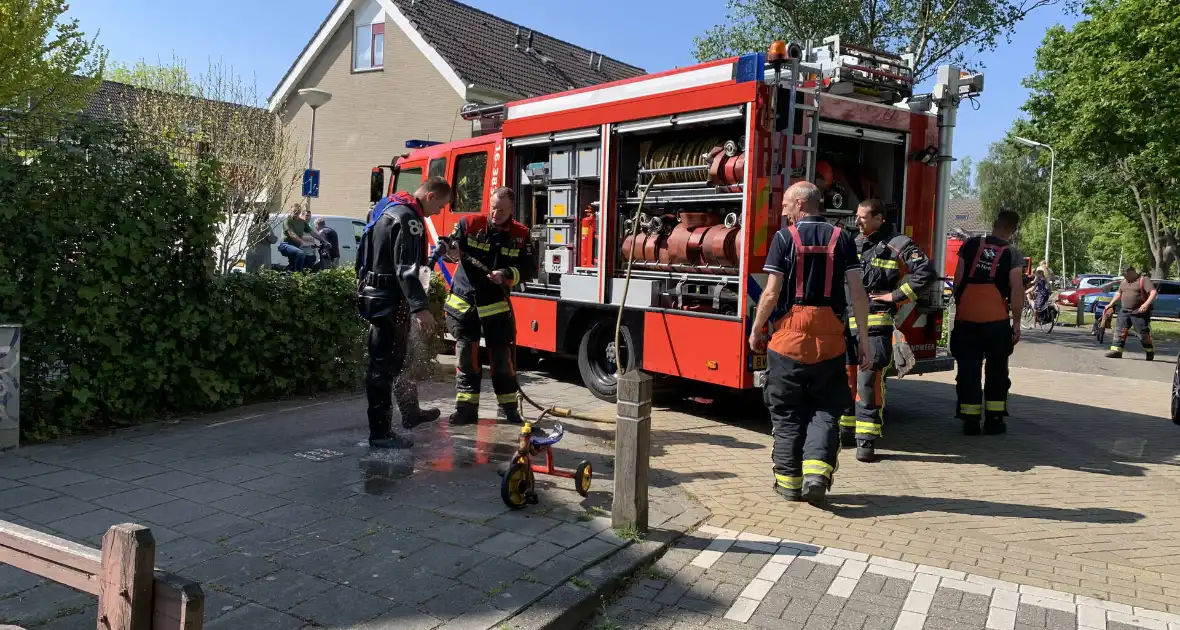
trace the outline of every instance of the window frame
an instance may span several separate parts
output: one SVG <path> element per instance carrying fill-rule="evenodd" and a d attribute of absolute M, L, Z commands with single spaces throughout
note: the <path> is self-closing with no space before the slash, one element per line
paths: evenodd
<path fill-rule="evenodd" d="M 450 206 L 452 213 L 469 215 L 482 213 L 487 200 L 488 190 L 487 191 L 488 173 L 491 157 L 487 148 L 482 148 L 466 152 L 452 154 L 454 158 L 451 168 L 451 175 L 450 182 L 454 191 L 452 202 Z M 483 157 L 483 168 L 480 172 L 479 195 L 477 208 L 469 210 L 461 210 L 459 197 L 460 191 L 460 168 L 467 158 L 477 159 Z"/>
<path fill-rule="evenodd" d="M 385 22 L 377 22 L 368 24 L 357 24 L 354 28 L 352 59 L 352 72 L 358 72 L 383 71 L 384 44 Z M 368 37 L 368 56 L 367 65 L 358 65 L 358 46 L 364 37 Z M 380 53 L 380 59 L 377 58 Z"/>

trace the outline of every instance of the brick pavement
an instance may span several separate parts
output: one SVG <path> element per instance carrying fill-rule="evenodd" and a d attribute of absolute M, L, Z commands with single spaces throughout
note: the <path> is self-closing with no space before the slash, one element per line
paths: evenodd
<path fill-rule="evenodd" d="M 476 427 L 448 428 L 444 421 L 416 429 L 414 451 L 369 455 L 363 399 L 351 398 L 260 406 L 223 414 L 121 430 L 110 435 L 23 448 L 0 456 L 0 518 L 97 547 L 103 532 L 113 524 L 132 521 L 150 527 L 157 543 L 157 566 L 204 583 L 207 629 L 363 628 L 496 628 L 518 610 L 627 543 L 610 530 L 611 443 L 570 431 L 558 448 L 559 465 L 573 466 L 582 458 L 594 463 L 595 479 L 589 498 L 577 496 L 570 481 L 539 477 L 540 504 L 515 513 L 501 503 L 495 465 L 511 451 L 518 429 L 486 422 Z M 0 563 L 0 622 L 53 630 L 94 627 L 96 599 Z M 673 489 L 656 489 L 652 493 L 654 523 L 669 528 L 691 528 L 708 514 Z M 423 399 L 449 409 L 450 386 L 441 384 L 423 390 Z"/>
<path fill-rule="evenodd" d="M 1144 378 L 1145 369 L 1170 374 L 1172 363 L 1146 366 L 1135 352 L 1121 361 L 1100 362 L 1090 356 L 1102 350 L 1082 343 L 1057 347 L 1063 366 L 1090 365 L 1103 375 L 1014 368 L 1008 435 L 965 437 L 954 417 L 953 373 L 890 380 L 887 397 L 888 415 L 881 463 L 860 464 L 845 450 L 828 510 L 783 502 L 771 489 L 769 426 L 762 412 L 718 406 L 680 404 L 655 412 L 652 467 L 661 484 L 681 487 L 713 511 L 712 526 L 838 548 L 1156 610 L 1180 613 L 1180 429 L 1169 422 L 1170 380 Z M 1023 352 L 1046 353 L 1046 344 L 1028 344 Z M 1136 374 L 1136 380 L 1110 376 L 1121 369 Z"/>
<path fill-rule="evenodd" d="M 1127 628 L 1180 630 L 1180 615 L 989 578 L 983 575 L 906 562 L 862 553 L 705 526 L 692 537 L 684 539 L 656 563 L 635 577 L 626 590 L 585 626 L 589 630 L 686 630 L 690 628 L 794 630 L 1030 630 L 1121 630 Z"/>

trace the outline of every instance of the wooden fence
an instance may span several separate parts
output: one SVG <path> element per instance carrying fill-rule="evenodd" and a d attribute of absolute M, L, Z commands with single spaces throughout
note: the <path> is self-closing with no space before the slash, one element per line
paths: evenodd
<path fill-rule="evenodd" d="M 102 630 L 202 630 L 204 598 L 200 584 L 154 569 L 155 543 L 149 528 L 133 524 L 113 525 L 103 537 L 101 551 L 4 521 L 0 521 L 0 562 L 13 566 L 98 597 L 97 629 Z"/>

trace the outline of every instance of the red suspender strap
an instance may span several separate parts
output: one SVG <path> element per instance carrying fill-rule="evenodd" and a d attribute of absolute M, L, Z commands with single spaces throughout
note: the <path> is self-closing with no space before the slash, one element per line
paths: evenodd
<path fill-rule="evenodd" d="M 804 276 L 804 255 L 807 249 L 803 246 L 800 234 L 795 226 L 791 225 L 788 229 L 793 239 L 795 251 L 794 271 L 796 279 L 795 299 L 802 303 L 803 298 Z"/>
<path fill-rule="evenodd" d="M 993 260 L 990 271 L 990 279 L 994 282 L 1001 259 L 1006 254 L 1008 247 L 1004 246 L 1002 247 L 996 248 L 996 254 Z"/>
<path fill-rule="evenodd" d="M 830 298 L 833 281 L 835 252 L 838 244 L 840 234 L 840 230 L 833 228 L 829 242 L 826 249 L 825 284 L 824 295 L 825 299 Z"/>
<path fill-rule="evenodd" d="M 799 232 L 793 224 L 789 229 L 795 244 L 796 299 L 802 304 L 804 295 L 804 259 L 807 254 L 825 254 L 825 278 L 824 299 L 830 298 L 833 280 L 833 276 L 835 253 L 838 244 L 840 233 L 839 229 L 833 228 L 829 243 L 824 246 L 803 246 Z"/>
<path fill-rule="evenodd" d="M 977 251 L 975 255 L 971 266 L 967 274 L 966 273 L 964 279 L 965 283 L 969 279 L 974 277 L 976 270 L 981 259 L 982 252 L 986 246 L 985 240 L 979 237 Z"/>

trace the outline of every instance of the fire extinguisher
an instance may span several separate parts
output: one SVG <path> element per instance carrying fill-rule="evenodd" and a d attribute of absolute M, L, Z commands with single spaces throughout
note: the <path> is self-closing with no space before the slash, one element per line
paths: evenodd
<path fill-rule="evenodd" d="M 581 235 L 579 245 L 579 266 L 584 268 L 595 267 L 597 260 L 597 254 L 595 244 L 596 220 L 593 211 L 591 207 L 587 207 L 581 220 Z"/>

